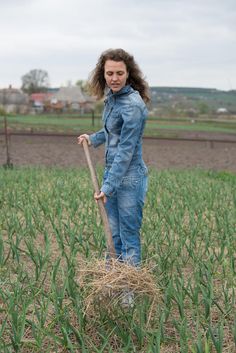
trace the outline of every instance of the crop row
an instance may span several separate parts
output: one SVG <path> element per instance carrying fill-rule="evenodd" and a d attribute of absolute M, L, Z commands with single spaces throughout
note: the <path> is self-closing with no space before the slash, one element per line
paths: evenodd
<path fill-rule="evenodd" d="M 86 311 L 87 287 L 80 282 L 79 274 L 85 260 L 104 258 L 106 246 L 103 229 L 93 196 L 90 178 L 87 169 L 62 169 L 27 168 L 7 170 L 1 168 L 0 174 L 0 352 L 7 352 L 137 352 L 168 352 L 195 353 L 212 352 L 234 352 L 236 339 L 235 305 L 236 193 L 236 176 L 231 174 L 199 171 L 150 171 L 148 193 L 144 213 L 142 232 L 142 249 L 143 265 L 151 270 L 161 295 L 153 309 L 153 302 L 146 296 L 138 298 L 135 306 L 127 311 L 116 305 L 108 308 L 100 302 Z"/>

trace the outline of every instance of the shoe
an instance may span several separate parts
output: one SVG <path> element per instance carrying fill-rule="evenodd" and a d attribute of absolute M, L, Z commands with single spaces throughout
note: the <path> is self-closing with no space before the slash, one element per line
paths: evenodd
<path fill-rule="evenodd" d="M 121 296 L 121 306 L 124 308 L 132 308 L 134 305 L 134 292 L 128 289 L 124 289 Z"/>

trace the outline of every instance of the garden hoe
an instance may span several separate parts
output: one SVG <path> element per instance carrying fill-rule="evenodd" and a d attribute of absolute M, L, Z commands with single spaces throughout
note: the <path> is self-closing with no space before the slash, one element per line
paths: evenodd
<path fill-rule="evenodd" d="M 98 199 L 97 201 L 101 218 L 103 223 L 106 240 L 107 245 L 108 257 L 112 258 L 116 258 L 116 255 L 112 237 L 112 235 L 107 215 L 104 204 L 102 200 L 103 199 Z M 83 140 L 83 146 L 87 162 L 90 172 L 93 185 L 93 186 L 95 193 L 99 194 L 100 193 L 100 189 L 98 183 L 98 181 L 95 169 L 92 162 L 90 155 L 88 144 L 86 140 Z"/>
<path fill-rule="evenodd" d="M 111 266 L 107 267 L 107 259 L 104 267 L 104 261 L 86 263 L 86 267 L 82 272 L 82 277 L 87 278 L 86 275 L 89 274 L 94 273 L 90 287 L 90 292 L 87 307 L 97 298 L 102 298 L 102 304 L 112 309 L 116 303 L 122 304 L 123 309 L 132 308 L 134 304 L 134 294 L 139 296 L 148 296 L 152 301 L 151 310 L 149 316 L 150 318 L 152 316 L 152 312 L 155 307 L 154 303 L 159 299 L 160 295 L 159 291 L 156 285 L 155 277 L 144 267 L 137 269 L 136 267 L 117 260 L 110 227 L 104 204 L 102 199 L 98 199 L 99 210 L 102 220 L 106 237 L 108 256 Z M 99 194 L 100 191 L 96 174 L 90 155 L 87 140 L 83 140 L 83 146 L 87 162 L 90 172 L 95 193 Z M 110 298 L 110 301 L 105 300 L 104 298 Z"/>

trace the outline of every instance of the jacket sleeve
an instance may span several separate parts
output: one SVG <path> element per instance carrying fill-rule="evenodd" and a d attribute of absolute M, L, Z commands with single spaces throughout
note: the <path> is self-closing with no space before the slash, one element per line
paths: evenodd
<path fill-rule="evenodd" d="M 89 138 L 91 143 L 95 148 L 99 146 L 104 143 L 105 143 L 105 137 L 104 128 L 95 133 L 90 135 Z"/>
<path fill-rule="evenodd" d="M 142 110 L 138 105 L 131 106 L 133 105 L 124 107 L 122 112 L 123 124 L 121 131 L 120 140 L 117 151 L 116 155 L 113 162 L 107 178 L 100 189 L 108 196 L 112 194 L 120 185 L 124 176 L 128 169 L 134 153 L 137 144 L 140 140 L 142 133 L 144 121 L 144 114 Z"/>

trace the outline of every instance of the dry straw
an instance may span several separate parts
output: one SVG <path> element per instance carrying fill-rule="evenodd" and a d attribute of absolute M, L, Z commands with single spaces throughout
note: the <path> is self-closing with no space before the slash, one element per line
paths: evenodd
<path fill-rule="evenodd" d="M 145 297 L 149 298 L 151 302 L 156 302 L 160 301 L 160 291 L 157 286 L 155 278 L 150 269 L 146 267 L 141 267 L 137 268 L 114 259 L 108 260 L 91 260 L 80 264 L 79 275 L 79 280 L 80 284 L 87 293 L 86 298 L 86 311 L 91 304 L 99 301 L 101 305 L 112 306 L 119 304 L 122 293 L 128 289 L 133 292 L 135 301 Z"/>

